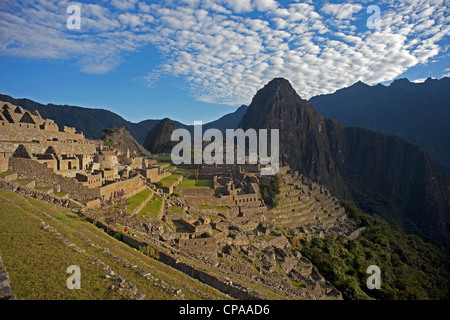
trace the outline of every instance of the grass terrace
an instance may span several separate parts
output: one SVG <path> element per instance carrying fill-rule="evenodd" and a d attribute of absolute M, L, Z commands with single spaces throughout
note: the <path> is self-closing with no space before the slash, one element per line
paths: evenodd
<path fill-rule="evenodd" d="M 0 178 L 4 178 L 15 173 L 16 172 L 10 171 L 8 171 L 10 170 L 6 171 L 0 173 Z"/>
<path fill-rule="evenodd" d="M 131 212 L 146 200 L 149 196 L 151 192 L 151 190 L 146 189 L 129 198 L 126 202 L 127 203 L 126 210 L 127 212 Z"/>
<path fill-rule="evenodd" d="M 13 182 L 17 183 L 23 186 L 27 186 L 29 184 L 34 180 L 30 179 L 18 179 L 13 181 Z"/>
<path fill-rule="evenodd" d="M 222 210 L 226 210 L 231 209 L 230 207 L 226 206 L 217 206 L 203 205 L 199 205 L 198 208 L 201 209 L 211 209 Z"/>
<path fill-rule="evenodd" d="M 179 213 L 184 213 L 185 211 L 181 208 L 174 206 L 172 206 L 169 211 L 168 213 L 170 214 Z"/>
<path fill-rule="evenodd" d="M 40 187 L 37 186 L 33 188 L 35 189 L 42 192 L 48 192 L 54 188 L 50 187 Z"/>
<path fill-rule="evenodd" d="M 19 299 L 30 300 L 117 300 L 128 299 L 118 291 L 118 280 L 105 277 L 105 267 L 95 259 L 100 260 L 133 285 L 150 300 L 178 299 L 175 295 L 161 287 L 152 280 L 148 280 L 137 271 L 138 267 L 149 272 L 152 276 L 182 290 L 187 300 L 205 299 L 205 294 L 212 298 L 229 299 L 229 297 L 206 285 L 131 248 L 110 236 L 82 218 L 63 208 L 59 208 L 35 199 L 28 199 L 9 191 L 0 190 L 1 217 L 0 222 L 0 247 L 4 264 L 10 276 L 12 291 Z M 81 270 L 81 290 L 69 290 L 66 285 L 69 275 L 66 270 L 69 265 L 78 265 Z M 75 246 L 65 245 L 59 237 L 43 227 L 42 221 L 53 228 Z M 118 255 L 127 262 L 117 260 Z"/>
<path fill-rule="evenodd" d="M 176 181 L 182 176 L 180 175 L 171 175 L 165 178 L 160 181 L 164 187 L 168 187 L 172 186 L 175 182 Z"/>
<path fill-rule="evenodd" d="M 176 168 L 176 172 L 186 174 L 195 174 L 197 171 L 197 167 L 195 166 L 184 165 L 182 166 L 177 166 Z"/>
<path fill-rule="evenodd" d="M 159 162 L 163 162 L 170 163 L 172 162 L 171 156 L 169 155 L 159 155 L 154 158 Z"/>
<path fill-rule="evenodd" d="M 213 182 L 212 178 L 206 178 L 198 179 L 198 181 L 197 182 L 195 178 L 190 178 L 184 177 L 183 180 L 176 188 L 181 190 L 186 189 L 197 189 L 208 188 L 213 189 Z"/>
<path fill-rule="evenodd" d="M 67 195 L 69 194 L 65 192 L 54 192 L 53 194 L 57 197 L 62 198 L 66 196 Z"/>
<path fill-rule="evenodd" d="M 155 194 L 151 199 L 138 214 L 139 219 L 140 218 L 157 218 L 163 204 L 162 198 L 158 195 Z"/>

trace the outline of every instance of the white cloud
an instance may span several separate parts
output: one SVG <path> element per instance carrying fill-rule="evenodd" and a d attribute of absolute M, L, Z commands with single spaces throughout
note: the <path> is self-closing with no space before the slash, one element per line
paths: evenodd
<path fill-rule="evenodd" d="M 394 79 L 414 65 L 426 63 L 444 50 L 441 41 L 450 34 L 449 10 L 442 0 L 387 0 L 382 12 L 382 25 L 380 30 L 358 29 L 356 23 L 366 10 L 367 1 L 342 4 L 326 4 L 320 7 L 312 2 L 307 3 L 293 2 L 284 6 L 273 0 L 203 0 L 163 1 L 152 3 L 134 0 L 122 1 L 111 1 L 111 6 L 103 6 L 104 2 L 82 4 L 82 30 L 72 31 L 65 28 L 67 1 L 42 0 L 29 7 L 22 1 L 5 0 L 0 15 L 0 54 L 32 58 L 76 60 L 83 72 L 104 74 L 118 66 L 128 54 L 149 45 L 155 46 L 161 54 L 162 64 L 154 70 L 143 70 L 143 75 L 135 75 L 151 86 L 157 86 L 158 79 L 167 76 L 179 77 L 197 100 L 235 105 L 249 102 L 258 89 L 274 77 L 287 77 L 303 98 L 330 92 L 360 80 L 372 84 Z"/>
<path fill-rule="evenodd" d="M 443 71 L 442 76 L 443 77 L 450 77 L 450 68 L 447 68 Z"/>
<path fill-rule="evenodd" d="M 357 13 L 363 9 L 363 6 L 360 4 L 354 4 L 350 3 L 338 4 L 327 3 L 320 9 L 325 13 L 331 15 L 338 19 L 352 19 L 354 14 Z"/>
<path fill-rule="evenodd" d="M 278 3 L 276 1 L 272 0 L 253 0 L 253 3 L 256 9 L 260 11 L 274 10 L 274 9 L 278 7 Z"/>
<path fill-rule="evenodd" d="M 226 6 L 233 10 L 234 12 L 239 13 L 247 12 L 252 11 L 252 7 L 251 0 L 223 0 Z"/>
<path fill-rule="evenodd" d="M 134 9 L 136 4 L 139 1 L 137 0 L 111 0 L 110 2 L 112 6 L 113 6 L 121 10 L 129 10 Z"/>

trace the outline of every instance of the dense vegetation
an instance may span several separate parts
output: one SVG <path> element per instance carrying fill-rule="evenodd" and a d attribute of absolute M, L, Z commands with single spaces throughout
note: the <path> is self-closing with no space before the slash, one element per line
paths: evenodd
<path fill-rule="evenodd" d="M 270 182 L 271 183 L 261 183 L 260 185 L 260 189 L 261 195 L 266 205 L 268 205 L 274 207 L 278 205 L 279 201 L 280 187 L 281 182 L 279 176 L 275 176 Z"/>
<path fill-rule="evenodd" d="M 316 238 L 309 242 L 302 240 L 300 247 L 298 239 L 292 243 L 301 249 L 302 253 L 318 268 L 320 272 L 340 290 L 346 299 L 382 299 L 387 300 L 402 299 L 449 299 L 449 283 L 450 269 L 449 257 L 433 245 L 425 242 L 417 236 L 404 234 L 399 228 L 390 225 L 379 217 L 369 215 L 362 212 L 351 202 L 342 202 L 350 216 L 360 227 L 367 227 L 361 237 L 354 240 L 343 237 L 328 236 L 324 239 Z M 369 265 L 378 265 L 381 270 L 381 290 L 369 290 L 366 285 L 367 278 L 371 275 L 366 273 Z"/>

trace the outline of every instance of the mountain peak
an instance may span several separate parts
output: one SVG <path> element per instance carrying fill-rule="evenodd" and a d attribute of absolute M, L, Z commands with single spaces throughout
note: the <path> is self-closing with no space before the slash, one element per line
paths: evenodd
<path fill-rule="evenodd" d="M 289 81 L 283 78 L 275 78 L 270 81 L 261 89 L 260 89 L 256 95 L 265 93 L 269 93 L 274 94 L 279 91 L 290 92 L 297 94 Z"/>
<path fill-rule="evenodd" d="M 282 84 L 286 85 L 289 84 L 290 86 L 290 82 L 287 79 L 280 77 L 276 78 L 275 78 L 270 81 L 269 82 L 267 85 L 284 85 Z"/>
<path fill-rule="evenodd" d="M 412 83 L 406 78 L 401 78 L 393 81 L 390 86 L 393 87 L 401 87 L 408 86 Z"/>
<path fill-rule="evenodd" d="M 438 79 L 437 78 L 429 77 L 425 80 L 425 83 L 430 83 L 431 82 L 438 81 Z"/>
<path fill-rule="evenodd" d="M 283 78 L 275 78 L 268 83 L 261 89 L 257 92 L 242 119 L 239 128 L 245 129 L 252 128 L 292 128 L 300 124 L 304 120 L 310 123 L 316 123 L 320 117 L 309 103 L 301 98 L 294 89 L 289 81 Z"/>
<path fill-rule="evenodd" d="M 265 100 L 269 99 L 272 100 L 283 100 L 283 98 L 290 97 L 299 96 L 289 81 L 283 78 L 274 78 L 269 82 L 261 89 L 257 92 L 252 101 L 252 105 L 255 99 L 258 101 L 259 99 Z"/>
<path fill-rule="evenodd" d="M 357 82 L 350 86 L 350 88 L 356 88 L 371 87 L 360 80 L 357 81 Z"/>
<path fill-rule="evenodd" d="M 174 145 L 171 139 L 172 132 L 177 128 L 175 124 L 170 118 L 165 118 L 156 124 L 148 133 L 143 145 L 146 149 L 152 153 L 169 153 Z"/>
<path fill-rule="evenodd" d="M 101 138 L 107 146 L 115 148 L 119 150 L 121 154 L 125 154 L 128 152 L 133 155 L 148 156 L 151 154 L 139 144 L 132 136 L 126 128 L 122 126 L 123 127 L 118 127 L 110 129 L 104 129 L 104 134 Z"/>

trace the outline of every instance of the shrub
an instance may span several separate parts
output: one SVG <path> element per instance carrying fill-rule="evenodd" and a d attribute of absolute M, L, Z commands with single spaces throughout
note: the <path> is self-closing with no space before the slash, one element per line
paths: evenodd
<path fill-rule="evenodd" d="M 122 241 L 123 237 L 123 234 L 121 232 L 117 232 L 116 234 L 115 232 L 114 238 L 120 241 Z"/>

